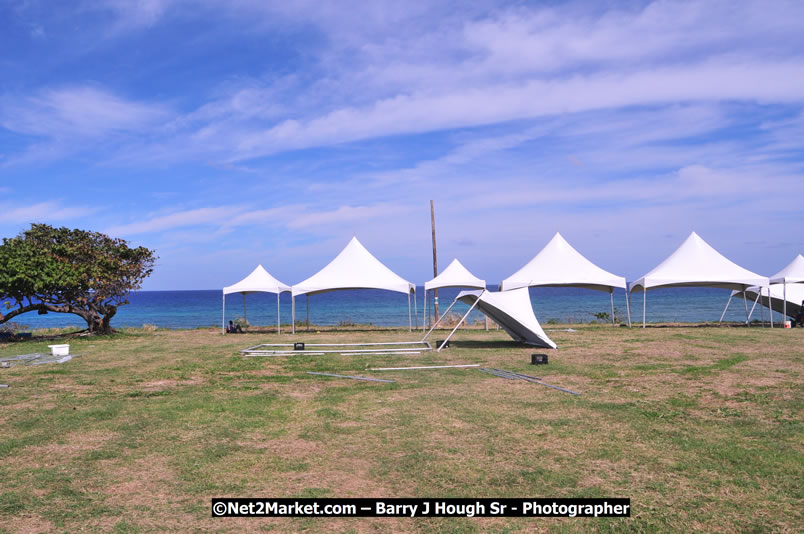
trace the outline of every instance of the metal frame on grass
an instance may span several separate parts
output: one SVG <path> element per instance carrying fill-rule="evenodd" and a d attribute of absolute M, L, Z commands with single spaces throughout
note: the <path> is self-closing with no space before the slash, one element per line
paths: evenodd
<path fill-rule="evenodd" d="M 295 344 L 261 344 L 239 351 L 245 356 L 280 356 L 303 355 L 342 354 L 350 355 L 373 354 L 381 355 L 396 354 L 416 354 L 433 350 L 431 343 L 424 341 L 394 342 L 368 343 L 318 343 L 304 344 L 304 350 L 294 350 Z M 272 349 L 267 347 L 291 347 L 286 349 L 276 348 Z M 376 347 L 374 348 L 358 349 L 354 347 Z M 325 347 L 344 347 L 335 349 Z M 391 346 L 400 346 L 397 348 Z"/>
<path fill-rule="evenodd" d="M 484 289 L 478 298 L 470 307 L 450 333 L 436 350 L 436 352 L 440 352 L 448 342 L 453 335 L 480 301 L 480 297 L 488 291 Z M 458 301 L 457 297 L 443 314 L 438 319 L 431 328 L 425 335 L 421 342 L 426 342 L 426 340 L 454 306 Z"/>

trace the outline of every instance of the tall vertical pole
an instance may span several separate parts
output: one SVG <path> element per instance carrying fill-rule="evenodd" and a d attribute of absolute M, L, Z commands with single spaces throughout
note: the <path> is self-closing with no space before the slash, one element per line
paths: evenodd
<path fill-rule="evenodd" d="M 613 286 L 610 290 L 611 310 L 611 320 L 612 324 L 615 324 L 614 310 L 613 299 Z"/>
<path fill-rule="evenodd" d="M 746 297 L 747 287 L 749 286 L 744 286 L 743 291 L 743 297 L 745 309 L 746 317 L 746 326 L 750 328 L 749 315 L 747 305 L 747 301 Z"/>
<path fill-rule="evenodd" d="M 409 318 L 409 332 L 412 332 L 412 326 L 411 307 L 411 303 L 410 292 L 409 290 L 407 295 L 408 297 Z"/>
<path fill-rule="evenodd" d="M 434 201 L 430 199 L 431 215 L 432 238 L 433 256 L 433 267 L 434 277 L 438 276 L 436 243 L 436 236 L 434 212 Z M 436 288 L 433 292 L 434 314 L 437 319 L 439 317 L 438 294 L 438 289 Z"/>
<path fill-rule="evenodd" d="M 643 329 L 645 328 L 646 324 L 646 286 L 643 286 Z"/>
<path fill-rule="evenodd" d="M 277 295 L 277 334 L 281 334 L 280 312 L 280 292 L 278 292 Z"/>
<path fill-rule="evenodd" d="M 760 308 L 761 318 L 763 329 L 765 325 L 764 318 L 764 307 L 760 302 Z M 762 288 L 763 287 L 759 286 L 759 293 L 754 305 L 755 307 L 757 302 L 761 301 L 762 293 Z M 752 306 L 752 310 L 753 312 L 753 308 Z"/>
<path fill-rule="evenodd" d="M 222 334 L 225 334 L 225 293 L 223 294 L 222 317 Z"/>

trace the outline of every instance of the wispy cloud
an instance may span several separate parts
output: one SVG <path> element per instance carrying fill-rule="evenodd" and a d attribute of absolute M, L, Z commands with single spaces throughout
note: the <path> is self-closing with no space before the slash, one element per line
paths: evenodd
<path fill-rule="evenodd" d="M 0 202 L 0 218 L 7 224 L 23 224 L 39 222 L 58 222 L 82 218 L 97 212 L 99 208 L 87 206 L 67 206 L 61 201 L 46 201 L 24 206 L 14 206 L 6 203 Z"/>
<path fill-rule="evenodd" d="M 146 104 L 127 100 L 95 87 L 87 86 L 43 90 L 34 95 L 26 96 L 4 96 L 0 101 L 0 124 L 6 129 L 25 134 L 47 138 L 68 139 L 74 137 L 98 137 L 115 132 L 138 131 L 165 117 L 168 111 L 163 106 Z"/>
<path fill-rule="evenodd" d="M 221 226 L 230 218 L 238 214 L 243 209 L 236 206 L 224 206 L 222 207 L 209 207 L 180 211 L 153 216 L 144 220 L 108 227 L 105 231 L 110 234 L 126 236 L 154 232 L 160 232 L 188 226 Z"/>
<path fill-rule="evenodd" d="M 395 217 L 409 211 L 408 207 L 390 203 L 383 203 L 369 206 L 341 206 L 335 210 L 305 213 L 291 220 L 287 226 L 292 229 L 307 228 L 312 227 L 327 228 L 333 225 L 338 225 L 346 223 L 364 222 L 382 217 Z"/>
<path fill-rule="evenodd" d="M 266 224 L 291 229 L 314 229 L 330 231 L 333 226 L 367 221 L 383 217 L 392 217 L 406 212 L 407 208 L 393 203 L 382 203 L 373 205 L 351 206 L 345 205 L 333 210 L 322 209 L 310 204 L 299 204 L 267 209 L 257 209 L 241 205 L 222 206 L 173 211 L 169 213 L 154 215 L 146 219 L 120 225 L 110 226 L 105 231 L 113 235 L 125 236 L 170 231 L 182 228 L 196 228 L 205 227 L 215 232 L 230 232 L 237 228 Z"/>

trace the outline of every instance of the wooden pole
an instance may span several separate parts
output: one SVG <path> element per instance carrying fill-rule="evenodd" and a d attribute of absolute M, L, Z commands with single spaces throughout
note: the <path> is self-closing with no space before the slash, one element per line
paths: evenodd
<path fill-rule="evenodd" d="M 431 215 L 432 238 L 433 256 L 433 267 L 434 277 L 438 276 L 436 243 L 436 236 L 434 212 L 434 201 L 430 199 Z M 437 319 L 439 316 L 438 291 L 436 287 L 433 292 L 434 315 Z"/>

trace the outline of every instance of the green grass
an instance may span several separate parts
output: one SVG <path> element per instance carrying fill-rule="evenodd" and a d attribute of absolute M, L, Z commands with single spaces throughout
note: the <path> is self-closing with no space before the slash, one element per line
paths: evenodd
<path fill-rule="evenodd" d="M 575 325 L 576 332 L 551 332 L 561 349 L 550 353 L 550 365 L 529 366 L 531 349 L 517 345 L 499 331 L 459 330 L 451 348 L 441 354 L 244 358 L 237 351 L 249 345 L 291 340 L 290 335 L 256 334 L 221 336 L 215 331 L 128 331 L 112 337 L 70 339 L 72 351 L 82 356 L 64 364 L 0 369 L 0 381 L 12 387 L 0 390 L 0 532 L 33 531 L 159 532 L 163 531 L 512 532 L 618 532 L 623 531 L 798 532 L 802 523 L 802 345 L 804 331 L 754 328 L 672 328 L 644 330 Z M 231 520 L 210 518 L 209 499 L 220 496 L 305 497 L 631 497 L 634 515 L 629 519 L 289 519 Z M 470 369 L 370 372 L 367 367 L 452 364 L 475 363 L 543 377 L 544 381 L 582 392 L 578 397 L 527 382 L 506 380 Z M 402 331 L 357 329 L 298 334 L 299 341 L 315 342 L 411 340 L 417 337 Z M 309 370 L 395 379 L 395 384 L 370 383 L 307 375 Z M 42 341 L 0 345 L 0 356 L 42 351 Z"/>

